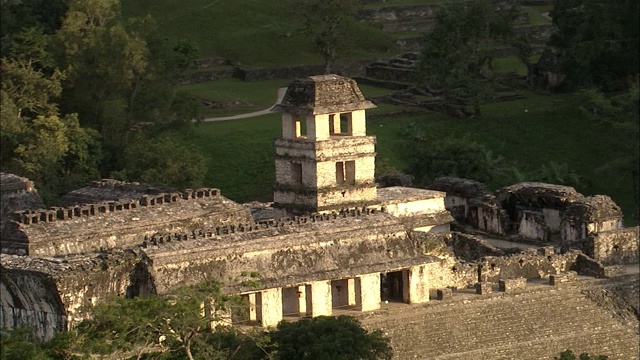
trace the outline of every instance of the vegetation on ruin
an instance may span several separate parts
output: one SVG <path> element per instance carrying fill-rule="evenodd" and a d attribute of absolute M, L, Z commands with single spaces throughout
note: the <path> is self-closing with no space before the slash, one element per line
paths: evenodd
<path fill-rule="evenodd" d="M 326 316 L 292 322 L 281 322 L 276 329 L 249 329 L 230 326 L 227 309 L 235 316 L 246 317 L 242 312 L 248 305 L 237 297 L 228 297 L 221 295 L 218 284 L 212 281 L 206 281 L 195 285 L 183 287 L 165 296 L 152 295 L 130 299 L 114 297 L 91 308 L 88 318 L 66 333 L 59 333 L 51 340 L 41 343 L 30 340 L 30 329 L 2 330 L 0 359 L 49 360 L 71 360 L 91 358 L 124 359 L 204 360 L 227 359 L 245 360 L 350 359 L 389 360 L 393 353 L 388 339 L 379 331 L 370 332 L 362 328 L 358 320 L 349 316 L 330 317 Z"/>
<path fill-rule="evenodd" d="M 590 355 L 587 353 L 581 353 L 580 355 L 576 355 L 572 350 L 566 350 L 561 353 L 559 357 L 554 357 L 555 360 L 607 360 L 609 356 L 599 355 Z"/>

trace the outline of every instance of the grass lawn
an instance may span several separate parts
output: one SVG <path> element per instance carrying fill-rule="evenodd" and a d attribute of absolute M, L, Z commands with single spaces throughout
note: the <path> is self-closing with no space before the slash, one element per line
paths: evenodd
<path fill-rule="evenodd" d="M 581 176 L 582 184 L 577 190 L 587 195 L 604 194 L 611 196 L 623 209 L 629 222 L 633 211 L 633 200 L 631 196 L 632 180 L 621 177 L 613 178 L 599 169 L 620 154 L 622 147 L 616 143 L 616 134 L 601 125 L 588 122 L 579 111 L 577 99 L 571 95 L 559 95 L 549 96 L 529 93 L 527 99 L 484 105 L 482 117 L 474 119 L 457 119 L 434 113 L 413 116 L 370 119 L 368 123 L 368 133 L 377 136 L 377 165 L 385 171 L 405 171 L 411 154 L 406 137 L 408 129 L 413 128 L 420 132 L 428 139 L 436 140 L 446 137 L 462 137 L 483 144 L 495 154 L 516 162 L 519 167 L 525 170 L 534 170 L 550 162 L 565 163 Z M 254 200 L 271 201 L 274 178 L 273 149 L 272 140 L 280 136 L 280 114 L 271 114 L 251 119 L 201 124 L 190 141 L 199 146 L 209 159 L 209 174 L 206 180 L 207 185 L 219 187 L 226 196 L 241 202 Z"/>
<path fill-rule="evenodd" d="M 190 0 L 188 4 L 172 0 L 123 0 L 122 7 L 124 16 L 144 16 L 151 15 L 159 25 L 158 30 L 160 35 L 178 39 L 188 39 L 198 46 L 201 58 L 222 57 L 228 60 L 234 65 L 239 65 L 243 67 L 278 66 L 322 63 L 323 59 L 313 50 L 313 40 L 306 37 L 302 32 L 303 22 L 299 12 L 299 2 L 295 0 L 266 1 L 262 0 L 237 0 L 233 1 L 211 0 Z M 353 41 L 339 57 L 344 60 L 377 58 L 395 49 L 390 37 L 377 28 L 366 23 L 356 23 L 351 30 Z"/>

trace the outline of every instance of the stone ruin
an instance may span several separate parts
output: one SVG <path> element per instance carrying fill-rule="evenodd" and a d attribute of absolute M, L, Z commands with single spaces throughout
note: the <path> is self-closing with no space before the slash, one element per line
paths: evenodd
<path fill-rule="evenodd" d="M 31 201 L 36 193 L 28 179 L 14 180 L 18 177 L 2 174 L 2 196 L 28 195 L 22 205 L 3 212 L 0 262 L 2 269 L 0 316 L 2 328 L 33 327 L 37 338 L 47 339 L 83 319 L 91 306 L 113 296 L 130 297 L 170 293 L 179 287 L 214 278 L 222 283 L 224 292 L 244 298 L 245 310 L 229 314 L 233 323 L 275 326 L 280 320 L 333 314 L 337 311 L 375 312 L 389 301 L 420 304 L 453 296 L 460 289 L 473 289 L 478 294 L 488 294 L 496 284 L 504 292 L 521 291 L 530 279 L 551 279 L 559 284 L 577 274 L 603 278 L 612 274 L 605 265 L 638 261 L 637 229 L 622 229 L 620 209 L 606 196 L 585 197 L 569 187 L 535 183 L 518 184 L 490 193 L 482 183 L 456 178 L 440 178 L 429 190 L 409 187 L 411 178 L 397 176 L 374 179 L 375 137 L 366 135 L 364 110 L 368 107 L 354 81 L 334 75 L 307 78 L 293 84 L 281 106 L 283 134 L 276 142 L 276 183 L 273 203 L 237 204 L 213 187 L 182 191 L 105 179 L 69 193 L 61 206 L 42 209 L 41 203 Z M 525 239 L 536 245 L 495 245 L 489 237 L 471 234 L 464 225 L 471 226 L 476 233 Z M 307 133 L 302 135 L 301 122 L 305 120 Z M 450 223 L 455 220 L 458 231 L 451 231 Z"/>
<path fill-rule="evenodd" d="M 622 220 L 622 210 L 606 195 L 584 196 L 571 187 L 553 184 L 524 182 L 505 187 L 494 192 L 489 192 L 483 184 L 471 180 L 451 177 L 443 177 L 435 180 L 429 188 L 446 192 L 446 206 L 458 223 L 481 231 L 487 234 L 545 244 L 554 244 L 566 249 L 578 249 L 596 260 L 606 264 L 621 263 L 633 263 L 638 261 L 638 227 L 624 228 Z"/>

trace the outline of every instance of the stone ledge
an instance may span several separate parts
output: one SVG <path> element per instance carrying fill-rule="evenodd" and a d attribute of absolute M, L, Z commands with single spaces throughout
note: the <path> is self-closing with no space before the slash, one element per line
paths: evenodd
<path fill-rule="evenodd" d="M 557 285 L 561 283 L 572 282 L 576 280 L 577 280 L 577 272 L 573 271 L 567 271 L 569 272 L 559 274 L 551 275 L 550 274 L 549 280 L 549 284 L 552 285 Z"/>
<path fill-rule="evenodd" d="M 498 284 L 499 286 L 499 291 L 502 292 L 506 292 L 508 293 L 518 289 L 522 289 L 526 288 L 527 284 L 527 279 L 525 278 L 520 278 L 516 279 L 500 279 Z"/>

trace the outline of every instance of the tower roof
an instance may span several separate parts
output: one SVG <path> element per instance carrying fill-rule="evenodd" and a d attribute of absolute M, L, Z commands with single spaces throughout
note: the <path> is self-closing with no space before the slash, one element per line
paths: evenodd
<path fill-rule="evenodd" d="M 295 114 L 306 115 L 311 115 L 344 112 L 367 109 L 376 107 L 373 103 L 365 99 L 355 81 L 349 78 L 333 74 L 326 75 L 312 76 L 302 79 L 293 81 L 288 87 L 284 97 L 281 102 L 273 107 L 272 111 Z"/>

